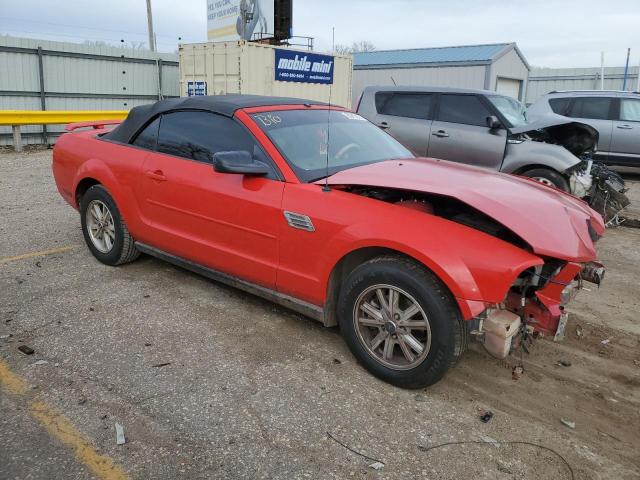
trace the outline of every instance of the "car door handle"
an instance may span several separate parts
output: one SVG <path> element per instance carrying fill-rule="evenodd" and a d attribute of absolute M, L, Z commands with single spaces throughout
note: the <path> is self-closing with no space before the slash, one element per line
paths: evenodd
<path fill-rule="evenodd" d="M 384 130 L 385 130 L 391 127 L 389 125 L 387 122 L 382 122 L 376 125 L 378 126 L 378 127 Z"/>
<path fill-rule="evenodd" d="M 146 176 L 156 181 L 162 182 L 167 180 L 166 176 L 165 176 L 161 170 L 158 170 L 154 171 L 147 171 L 145 172 Z"/>
<path fill-rule="evenodd" d="M 431 134 L 437 137 L 444 138 L 449 137 L 449 135 L 446 131 L 442 130 L 439 130 Z"/>
<path fill-rule="evenodd" d="M 633 127 L 629 125 L 618 125 L 617 128 L 622 129 L 633 129 Z"/>

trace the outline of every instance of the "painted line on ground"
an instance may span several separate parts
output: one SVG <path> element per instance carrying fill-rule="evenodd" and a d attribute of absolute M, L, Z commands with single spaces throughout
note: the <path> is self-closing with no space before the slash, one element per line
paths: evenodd
<path fill-rule="evenodd" d="M 15 256 L 7 257 L 0 257 L 0 264 L 3 264 L 15 261 L 37 257 L 45 256 L 60 253 L 66 252 L 71 250 L 76 247 L 74 245 L 68 246 L 55 248 L 51 249 L 27 253 Z"/>
<path fill-rule="evenodd" d="M 0 385 L 2 385 L 10 392 L 16 395 L 24 395 L 28 390 L 26 382 L 12 372 L 4 361 L 0 360 Z"/>
<path fill-rule="evenodd" d="M 90 470 L 93 475 L 102 480 L 129 480 L 128 475 L 108 456 L 98 454 L 91 444 L 73 425 L 69 420 L 42 401 L 37 399 L 30 403 L 30 414 L 35 419 L 48 431 L 51 437 L 59 441 L 73 450 L 77 459 Z M 24 380 L 12 372 L 6 363 L 0 359 L 0 385 L 14 395 L 25 396 L 30 390 Z"/>

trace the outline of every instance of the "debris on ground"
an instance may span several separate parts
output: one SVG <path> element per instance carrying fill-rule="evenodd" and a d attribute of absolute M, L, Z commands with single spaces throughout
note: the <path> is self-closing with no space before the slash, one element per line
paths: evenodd
<path fill-rule="evenodd" d="M 126 439 L 124 433 L 124 429 L 122 425 L 118 423 L 115 423 L 116 437 L 116 441 L 117 445 L 121 445 L 126 443 Z"/>
<path fill-rule="evenodd" d="M 160 368 L 166 366 L 171 365 L 171 362 L 164 362 L 166 363 L 161 363 L 152 365 L 153 368 Z"/>
<path fill-rule="evenodd" d="M 508 474 L 513 474 L 513 470 L 509 464 L 503 461 L 499 460 L 497 460 L 497 467 L 500 472 Z"/>
<path fill-rule="evenodd" d="M 580 339 L 584 336 L 584 333 L 582 328 L 581 325 L 576 325 L 575 334 L 576 332 L 576 337 Z"/>
<path fill-rule="evenodd" d="M 524 368 L 523 367 L 518 365 L 519 366 L 515 366 L 512 371 L 512 379 L 517 381 L 518 380 L 520 379 L 524 372 Z"/>
<path fill-rule="evenodd" d="M 487 436 L 481 436 L 480 438 L 482 442 L 491 444 L 497 448 L 499 448 L 499 442 L 491 437 Z"/>
<path fill-rule="evenodd" d="M 385 463 L 381 461 L 366 455 L 352 448 L 339 440 L 328 431 L 326 433 L 329 438 L 341 446 L 353 453 L 367 460 L 373 461 L 375 465 L 376 464 L 381 464 L 383 467 Z M 374 468 L 376 467 L 371 467 Z"/>
<path fill-rule="evenodd" d="M 338 365 L 342 363 L 340 359 L 336 358 L 333 359 L 333 364 Z"/>
<path fill-rule="evenodd" d="M 561 423 L 568 427 L 572 429 L 575 429 L 576 425 L 575 422 L 572 422 L 561 418 Z"/>
<path fill-rule="evenodd" d="M 370 463 L 369 467 L 375 469 L 375 470 L 379 470 L 383 468 L 384 466 L 384 464 L 380 462 L 375 462 L 371 464 Z"/>
<path fill-rule="evenodd" d="M 492 418 L 493 417 L 493 413 L 490 411 L 486 411 L 485 413 L 480 416 L 480 420 L 484 423 L 488 423 Z"/>
<path fill-rule="evenodd" d="M 78 405 L 83 405 L 87 402 L 87 398 L 83 396 L 81 396 L 78 401 Z"/>
<path fill-rule="evenodd" d="M 20 345 L 17 349 L 26 355 L 31 355 L 35 353 L 35 351 L 30 347 L 26 345 Z"/>
<path fill-rule="evenodd" d="M 573 364 L 569 361 L 565 360 L 559 360 L 557 363 L 558 366 L 569 367 Z"/>
<path fill-rule="evenodd" d="M 147 342 L 143 345 L 146 347 L 152 346 L 152 343 L 148 342 Z"/>
<path fill-rule="evenodd" d="M 39 366 L 43 365 L 47 365 L 49 362 L 45 360 L 39 360 L 35 362 L 31 365 Z"/>
<path fill-rule="evenodd" d="M 611 342 L 612 338 L 613 337 L 610 337 L 606 339 L 601 341 L 600 343 L 603 345 L 607 345 Z"/>

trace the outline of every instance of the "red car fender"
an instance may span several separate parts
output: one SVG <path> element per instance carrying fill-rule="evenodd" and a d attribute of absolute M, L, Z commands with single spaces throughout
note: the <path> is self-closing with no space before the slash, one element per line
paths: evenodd
<path fill-rule="evenodd" d="M 417 239 L 411 242 L 400 243 L 392 238 L 380 238 L 379 231 L 377 236 L 373 237 L 373 232 L 366 232 L 370 227 L 366 224 L 358 224 L 346 228 L 339 237 L 360 238 L 347 244 L 336 238 L 327 247 L 327 251 L 336 254 L 326 263 L 331 266 L 324 273 L 322 278 L 326 279 L 326 289 L 331 272 L 342 258 L 355 250 L 371 247 L 381 247 L 396 251 L 413 258 L 433 272 L 448 288 L 456 298 L 464 319 L 471 319 L 486 308 L 485 303 L 500 303 L 504 300 L 511 286 L 522 271 L 533 266 L 542 264 L 543 260 L 511 245 L 482 233 L 466 228 L 465 240 L 472 244 L 484 244 L 478 252 L 469 248 L 460 251 L 457 245 L 447 244 L 445 253 L 442 249 L 434 248 L 430 241 L 421 241 Z M 343 243 L 340 248 L 333 243 Z M 487 255 L 485 251 L 490 251 L 492 255 Z"/>

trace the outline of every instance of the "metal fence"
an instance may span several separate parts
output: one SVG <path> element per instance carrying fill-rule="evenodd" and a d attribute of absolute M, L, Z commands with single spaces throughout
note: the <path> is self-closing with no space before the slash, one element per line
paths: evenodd
<path fill-rule="evenodd" d="M 555 90 L 597 90 L 601 88 L 601 70 L 598 66 L 590 68 L 572 68 L 564 69 L 540 68 L 531 70 L 529 78 L 526 100 L 528 104 L 533 102 L 541 96 Z M 624 67 L 606 67 L 604 73 L 604 90 L 622 90 L 624 79 Z M 626 90 L 635 91 L 638 87 L 638 75 L 639 67 L 630 67 L 627 75 Z"/>
<path fill-rule="evenodd" d="M 0 37 L 0 110 L 128 110 L 135 106 L 156 101 L 160 99 L 179 96 L 178 54 L 160 53 L 130 49 L 8 37 Z M 63 130 L 63 125 L 47 126 L 24 126 L 22 134 L 23 142 L 29 144 L 52 143 Z M 11 127 L 0 126 L 0 145 L 10 145 L 12 141 Z"/>

